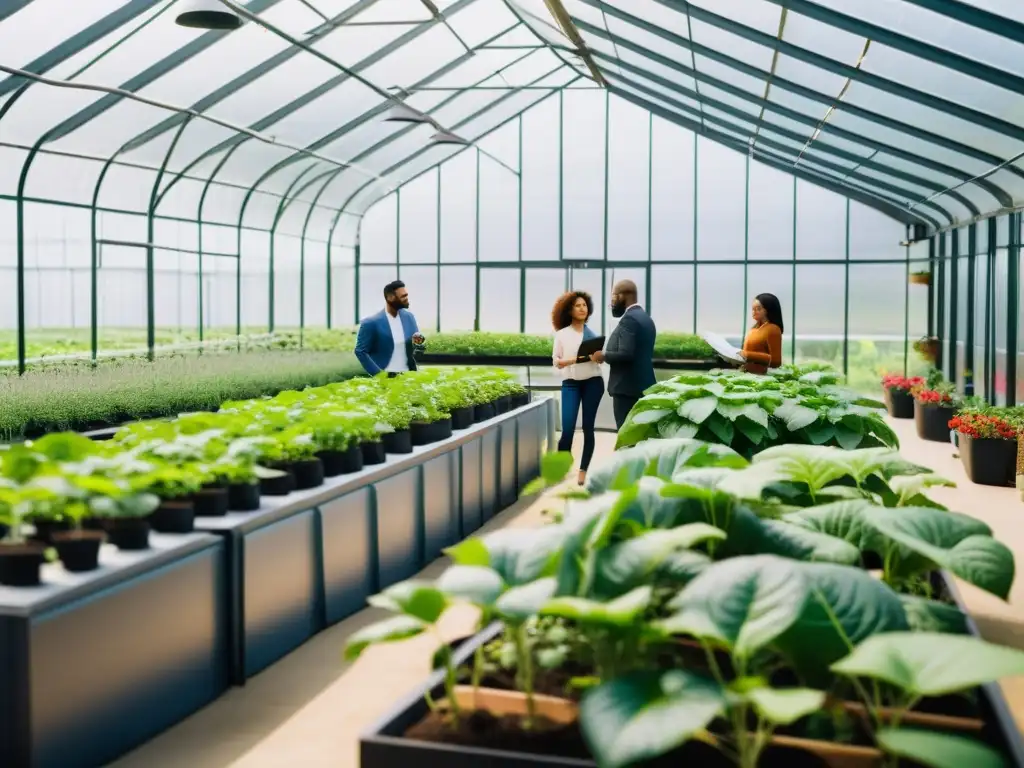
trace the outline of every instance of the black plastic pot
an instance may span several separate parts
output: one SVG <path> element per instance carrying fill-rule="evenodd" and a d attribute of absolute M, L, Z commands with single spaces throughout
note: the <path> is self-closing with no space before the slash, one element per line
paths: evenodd
<path fill-rule="evenodd" d="M 29 539 L 49 547 L 52 543 L 54 534 L 60 532 L 72 530 L 72 525 L 70 521 L 66 520 L 38 520 L 32 524 L 36 531 Z"/>
<path fill-rule="evenodd" d="M 381 464 L 386 461 L 386 457 L 385 446 L 383 442 L 368 442 L 360 444 L 360 448 L 363 456 L 364 465 L 372 465 Z"/>
<path fill-rule="evenodd" d="M 529 391 L 525 391 L 511 396 L 511 406 L 513 409 L 527 406 L 531 401 L 531 396 Z"/>
<path fill-rule="evenodd" d="M 149 549 L 150 520 L 146 518 L 134 517 L 126 517 L 124 518 L 108 518 L 103 521 L 109 541 L 119 549 L 132 551 Z"/>
<path fill-rule="evenodd" d="M 229 504 L 228 487 L 205 487 L 193 494 L 194 514 L 199 517 L 215 517 L 227 515 Z"/>
<path fill-rule="evenodd" d="M 284 496 L 296 490 L 296 478 L 288 467 L 280 465 L 269 467 L 285 473 L 279 476 L 270 478 L 262 478 L 259 484 L 260 494 L 268 496 Z"/>
<path fill-rule="evenodd" d="M 410 425 L 411 437 L 413 445 L 420 446 L 438 442 L 452 436 L 452 423 L 451 419 L 443 419 L 434 422 L 426 423 L 414 422 Z"/>
<path fill-rule="evenodd" d="M 325 477 L 335 477 L 341 475 L 353 473 L 362 470 L 364 464 L 362 450 L 357 444 L 343 451 L 326 450 L 316 454 L 322 464 Z"/>
<path fill-rule="evenodd" d="M 412 438 L 410 429 L 405 429 L 390 433 L 386 433 L 381 436 L 384 450 L 387 454 L 407 454 L 412 452 L 413 448 Z M 372 463 L 366 460 L 364 447 L 364 463 Z"/>
<path fill-rule="evenodd" d="M 100 531 L 72 530 L 53 533 L 53 544 L 65 569 L 71 572 L 84 572 L 94 570 L 98 567 L 98 559 L 101 546 L 107 535 Z"/>
<path fill-rule="evenodd" d="M 40 584 L 40 570 L 44 560 L 45 547 L 37 543 L 25 543 L 23 544 L 0 544 L 0 584 L 15 587 L 25 587 L 36 586 Z"/>
<path fill-rule="evenodd" d="M 251 483 L 234 483 L 229 485 L 227 490 L 228 506 L 229 511 L 244 512 L 257 511 L 260 506 L 260 495 L 261 487 L 259 482 Z"/>
<path fill-rule="evenodd" d="M 474 406 L 474 420 L 476 424 L 493 418 L 497 415 L 496 408 L 494 403 L 487 403 Z"/>
<path fill-rule="evenodd" d="M 967 476 L 973 483 L 992 486 L 1015 486 L 1017 447 L 1017 440 L 993 438 L 974 438 L 964 434 L 958 434 L 959 454 Z"/>
<path fill-rule="evenodd" d="M 913 419 L 915 414 L 914 403 L 914 398 L 908 391 L 894 388 L 886 388 L 884 392 L 888 413 L 892 418 L 903 419 Z"/>
<path fill-rule="evenodd" d="M 915 400 L 915 410 L 914 415 L 917 433 L 921 439 L 930 441 L 948 443 L 950 439 L 950 429 L 948 423 L 956 413 L 952 407 L 933 404 L 923 404 Z"/>
<path fill-rule="evenodd" d="M 323 465 L 319 458 L 313 457 L 314 458 L 293 462 L 290 468 L 295 477 L 296 485 L 296 490 L 305 490 L 315 488 L 324 484 L 325 475 Z"/>
<path fill-rule="evenodd" d="M 458 408 L 451 410 L 451 416 L 452 428 L 456 430 L 462 430 L 470 428 L 474 422 L 474 410 L 471 405 L 466 407 Z"/>
<path fill-rule="evenodd" d="M 506 413 L 510 410 L 511 404 L 511 396 L 503 396 L 498 398 L 494 401 L 495 409 L 498 415 Z"/>
<path fill-rule="evenodd" d="M 195 510 L 193 502 L 189 499 L 163 500 L 160 506 L 150 515 L 150 523 L 153 530 L 160 533 L 175 534 L 182 534 L 194 532 Z"/>

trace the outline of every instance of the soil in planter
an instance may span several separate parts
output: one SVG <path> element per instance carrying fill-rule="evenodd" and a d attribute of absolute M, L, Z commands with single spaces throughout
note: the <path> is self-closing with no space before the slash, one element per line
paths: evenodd
<path fill-rule="evenodd" d="M 59 532 L 53 533 L 53 544 L 65 569 L 71 572 L 84 572 L 94 570 L 98 567 L 98 561 L 100 548 L 107 535 L 101 531 L 77 530 Z"/>
<path fill-rule="evenodd" d="M 193 495 L 193 499 L 195 516 L 208 517 L 223 516 L 227 514 L 229 503 L 227 487 L 202 488 Z"/>
<path fill-rule="evenodd" d="M 195 510 L 192 500 L 164 500 L 149 518 L 153 530 L 160 533 L 175 534 L 182 534 L 194 532 Z"/>
<path fill-rule="evenodd" d="M 260 505 L 260 484 L 256 482 L 254 483 L 242 483 L 230 484 L 227 491 L 228 507 L 230 511 L 241 512 L 247 512 L 259 510 Z"/>
<path fill-rule="evenodd" d="M 577 724 L 562 725 L 541 717 L 534 718 L 533 729 L 523 730 L 521 717 L 513 715 L 496 716 L 486 711 L 464 712 L 457 728 L 451 726 L 444 713 L 432 712 L 406 732 L 406 738 L 421 741 L 521 753 L 583 759 L 589 759 L 590 755 Z M 687 765 L 703 768 L 734 768 L 733 764 L 715 748 L 700 742 L 691 742 L 661 757 L 637 764 L 638 768 L 676 768 Z M 758 765 L 762 768 L 830 768 L 826 761 L 803 750 L 772 745 L 764 751 Z"/>
<path fill-rule="evenodd" d="M 40 585 L 40 570 L 44 560 L 45 547 L 41 544 L 29 542 L 22 544 L 0 544 L 0 584 L 15 587 L 28 587 Z"/>

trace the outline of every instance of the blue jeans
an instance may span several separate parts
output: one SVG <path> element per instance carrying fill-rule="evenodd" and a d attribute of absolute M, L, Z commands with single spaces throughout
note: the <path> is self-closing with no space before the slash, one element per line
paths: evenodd
<path fill-rule="evenodd" d="M 558 451 L 571 451 L 576 422 L 579 411 L 582 405 L 582 427 L 584 438 L 584 444 L 580 467 L 581 471 L 587 470 L 595 449 L 595 424 L 598 407 L 604 392 L 604 382 L 601 375 L 582 380 L 563 380 L 561 387 L 562 428 L 558 446 Z"/>

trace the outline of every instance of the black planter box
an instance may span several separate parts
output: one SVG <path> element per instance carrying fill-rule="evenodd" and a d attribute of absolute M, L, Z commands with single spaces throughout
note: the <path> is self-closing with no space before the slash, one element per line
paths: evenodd
<path fill-rule="evenodd" d="M 391 711 L 360 736 L 360 768 L 481 768 L 594 768 L 598 766 L 593 760 L 421 741 L 404 737 L 406 731 L 430 713 L 422 693 L 428 690 L 435 701 L 444 697 L 444 669 L 432 675 L 425 684 L 398 702 Z M 1024 741 L 998 684 L 991 683 L 979 687 L 978 707 L 986 728 L 977 738 L 1004 752 L 1008 765 L 1024 766 Z M 453 662 L 457 667 L 470 659 L 477 648 L 493 639 L 501 632 L 501 623 L 495 623 L 453 648 Z M 969 615 L 951 577 L 945 572 L 934 572 L 935 586 L 948 595 L 965 617 L 968 632 L 975 637 L 981 637 L 977 627 Z"/>
<path fill-rule="evenodd" d="M 324 477 L 333 477 L 357 472 L 362 470 L 364 465 L 362 450 L 358 445 L 354 445 L 344 451 L 328 450 L 322 451 L 316 455 L 323 465 Z"/>
<path fill-rule="evenodd" d="M 948 424 L 955 414 L 953 407 L 915 402 L 915 408 L 914 415 L 916 428 L 919 438 L 929 441 L 950 443 L 950 428 Z"/>
<path fill-rule="evenodd" d="M 487 403 L 474 406 L 474 421 L 477 423 L 491 419 L 493 419 L 497 415 L 495 405 L 494 403 Z"/>
<path fill-rule="evenodd" d="M 230 511 L 241 512 L 248 512 L 258 510 L 260 506 L 261 486 L 257 481 L 253 483 L 244 483 L 230 484 L 228 487 L 228 507 Z"/>
<path fill-rule="evenodd" d="M 324 468 L 322 463 L 319 458 L 313 458 L 293 462 L 291 466 L 291 470 L 295 477 L 296 481 L 296 490 L 306 490 L 318 487 L 323 485 L 325 477 Z"/>
<path fill-rule="evenodd" d="M 287 495 L 296 489 L 296 482 L 294 474 L 287 468 L 283 466 L 272 466 L 271 468 L 284 472 L 284 474 L 276 477 L 268 478 L 261 478 L 259 487 L 261 495 L 270 496 L 283 496 Z"/>
<path fill-rule="evenodd" d="M 369 442 L 360 444 L 364 465 L 372 465 L 381 464 L 386 461 L 386 446 L 381 442 Z"/>
<path fill-rule="evenodd" d="M 884 398 L 889 415 L 893 418 L 902 419 L 913 419 L 915 415 L 914 398 L 908 391 L 894 388 L 886 388 L 884 391 Z"/>
<path fill-rule="evenodd" d="M 474 422 L 474 409 L 471 405 L 467 407 L 452 409 L 451 414 L 452 428 L 456 430 L 462 430 L 470 428 Z"/>
<path fill-rule="evenodd" d="M 973 483 L 992 486 L 1014 486 L 1016 474 L 1017 440 L 990 438 L 975 438 L 962 434 L 958 434 L 959 454 L 967 476 Z"/>
<path fill-rule="evenodd" d="M 511 396 L 503 396 L 494 401 L 496 413 L 499 415 L 506 413 L 510 410 L 511 404 Z"/>
<path fill-rule="evenodd" d="M 384 450 L 387 454 L 407 454 L 413 452 L 413 443 L 410 429 L 405 429 L 390 433 L 386 433 L 381 436 Z"/>
<path fill-rule="evenodd" d="M 450 418 L 428 423 L 413 422 L 410 426 L 411 438 L 413 446 L 420 446 L 438 442 L 446 439 L 452 436 L 452 421 Z"/>
<path fill-rule="evenodd" d="M 207 517 L 223 516 L 227 514 L 229 505 L 229 495 L 227 487 L 217 487 L 215 488 L 202 488 L 193 495 L 193 499 L 196 516 Z"/>

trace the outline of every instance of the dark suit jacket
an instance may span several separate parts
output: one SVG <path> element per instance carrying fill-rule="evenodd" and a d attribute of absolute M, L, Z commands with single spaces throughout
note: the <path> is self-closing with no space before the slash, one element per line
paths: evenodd
<path fill-rule="evenodd" d="M 375 375 L 385 369 L 389 363 L 394 349 L 394 341 L 385 309 L 364 319 L 359 327 L 355 349 L 355 354 L 365 371 L 370 375 Z M 412 339 L 413 335 L 419 332 L 415 318 L 412 313 L 402 308 L 399 313 L 406 339 L 405 345 L 409 371 L 418 370 L 414 354 L 415 349 Z"/>
<path fill-rule="evenodd" d="M 605 345 L 604 358 L 609 365 L 608 391 L 610 395 L 639 398 L 647 388 L 655 384 L 653 364 L 653 354 L 656 337 L 656 326 L 643 307 L 635 306 L 624 314 Z"/>

